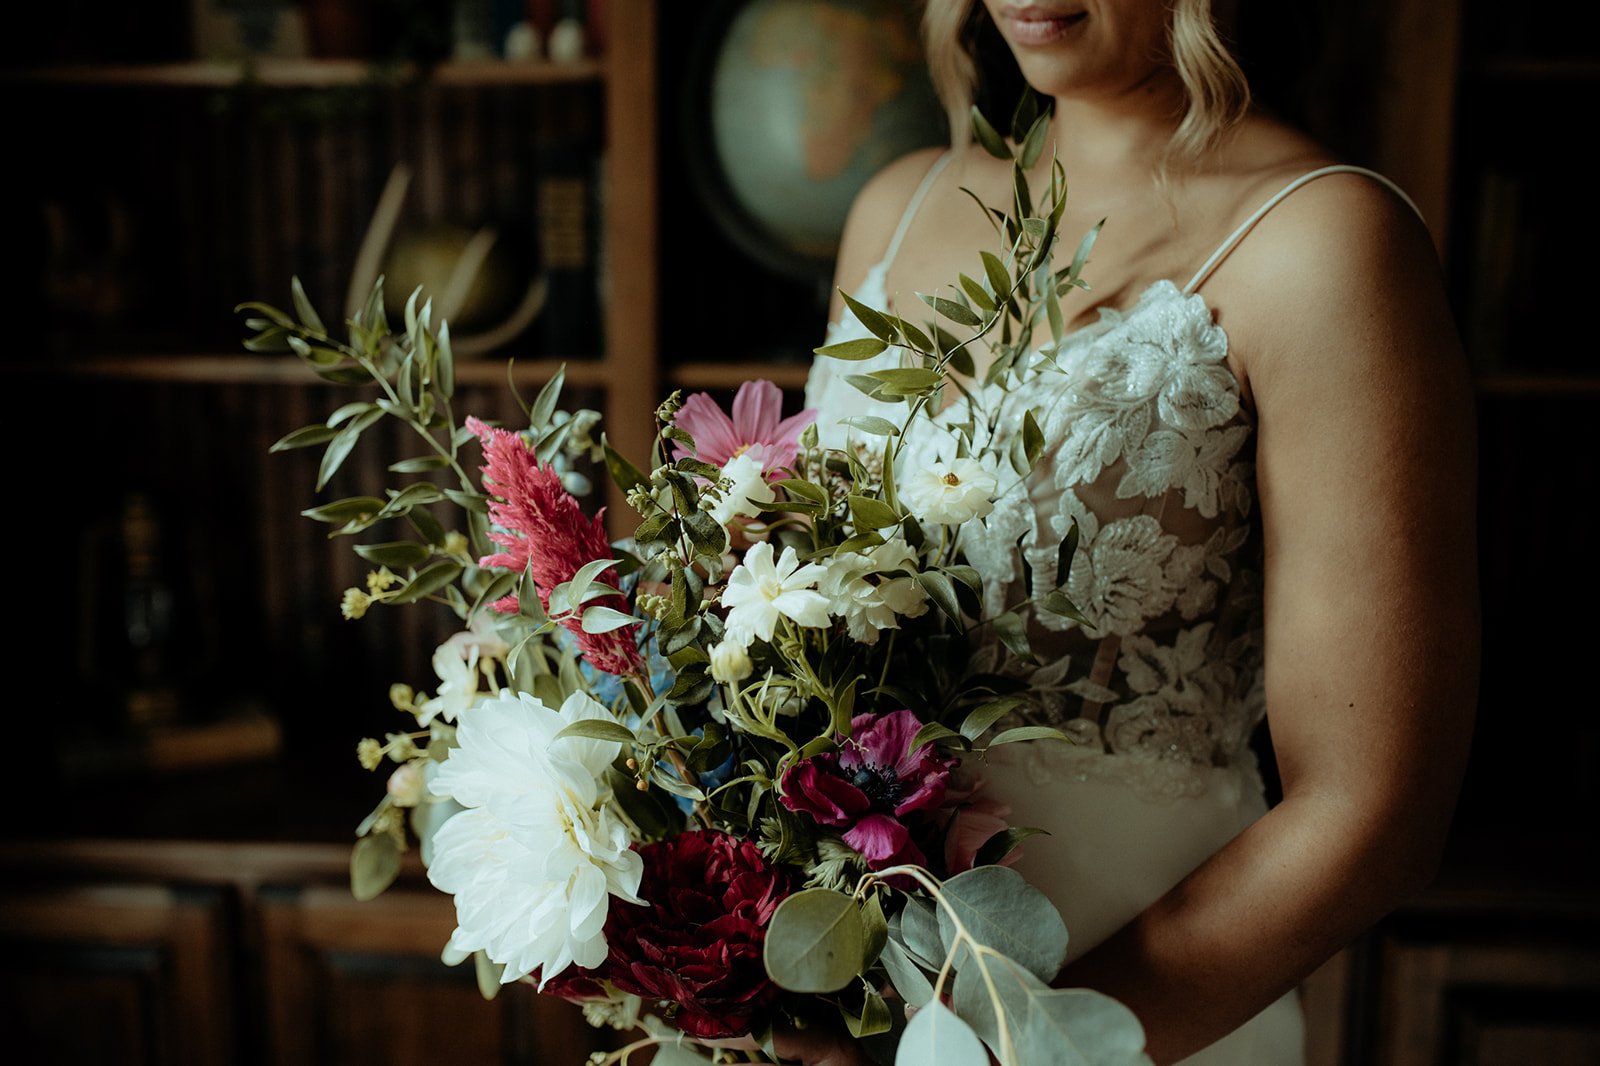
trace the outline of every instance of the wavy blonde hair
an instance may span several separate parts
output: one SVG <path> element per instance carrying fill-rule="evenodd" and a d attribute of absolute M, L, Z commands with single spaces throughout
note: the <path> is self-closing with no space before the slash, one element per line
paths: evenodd
<path fill-rule="evenodd" d="M 1185 112 L 1168 146 L 1168 162 L 1191 164 L 1199 160 L 1249 109 L 1250 91 L 1242 69 L 1223 41 L 1214 18 L 1212 0 L 1170 0 L 1167 40 L 1170 58 L 1183 84 L 1187 102 Z M 982 87 L 981 60 L 997 61 L 991 54 L 998 34 L 979 0 L 925 0 L 923 27 L 925 49 L 932 82 L 948 114 L 953 145 L 964 145 L 971 139 L 970 110 Z M 1232 0 L 1218 0 L 1217 6 L 1232 10 Z"/>

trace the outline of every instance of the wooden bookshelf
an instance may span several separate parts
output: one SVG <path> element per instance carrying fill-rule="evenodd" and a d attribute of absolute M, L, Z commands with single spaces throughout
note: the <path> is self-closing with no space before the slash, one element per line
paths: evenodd
<path fill-rule="evenodd" d="M 425 82 L 438 86 L 550 85 L 601 82 L 609 75 L 604 61 L 587 58 L 570 62 L 482 60 L 450 61 L 424 68 L 413 64 L 382 64 L 357 59 L 261 58 L 248 61 L 197 61 L 157 64 L 76 65 L 30 68 L 0 72 L 0 81 L 49 87 L 156 88 L 220 89 L 250 84 L 277 89 L 309 89 Z"/>

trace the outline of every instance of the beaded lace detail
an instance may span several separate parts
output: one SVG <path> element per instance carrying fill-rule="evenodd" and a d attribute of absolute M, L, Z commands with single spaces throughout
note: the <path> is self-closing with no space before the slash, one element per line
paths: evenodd
<path fill-rule="evenodd" d="M 1057 586 L 1058 546 L 1076 521 L 1080 540 L 1064 588 L 1093 626 L 1034 611 L 1030 634 L 1039 665 L 1020 664 L 992 644 L 978 650 L 974 670 L 1009 672 L 1028 682 L 1031 700 L 1014 721 L 1056 725 L 1078 743 L 1032 742 L 1027 764 L 1040 783 L 1066 775 L 1119 780 L 1152 797 L 1177 798 L 1204 790 L 1209 767 L 1234 766 L 1254 773 L 1248 739 L 1263 714 L 1257 542 L 1252 523 L 1254 426 L 1226 360 L 1227 338 L 1202 298 L 1160 280 L 1127 312 L 1103 310 L 1100 319 L 1044 350 L 1041 366 L 1014 390 L 977 389 L 971 402 L 997 413 L 994 445 L 1002 453 L 1031 407 L 1045 438 L 1045 450 L 1031 477 L 1000 495 L 981 535 L 963 541 L 965 556 L 983 577 L 986 609 L 994 613 Z M 831 447 L 851 444 L 841 418 L 869 412 L 891 417 L 905 408 L 872 400 L 852 388 L 825 359 L 816 362 L 807 385 L 807 405 L 821 409 L 818 430 Z M 929 462 L 952 444 L 939 425 L 963 416 L 964 400 L 906 443 L 902 463 Z M 857 298 L 877 307 L 887 303 L 881 267 L 866 277 Z M 828 330 L 828 344 L 869 335 L 849 312 Z M 869 364 L 849 363 L 848 373 L 899 365 L 899 352 L 892 348 Z M 1023 589 L 1018 546 L 1032 574 L 1032 589 Z"/>

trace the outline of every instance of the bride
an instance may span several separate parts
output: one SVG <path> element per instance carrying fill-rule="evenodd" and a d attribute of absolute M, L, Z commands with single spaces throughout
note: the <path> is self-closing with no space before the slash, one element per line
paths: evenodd
<path fill-rule="evenodd" d="M 1464 764 L 1475 701 L 1477 646 L 1471 393 L 1427 232 L 1403 193 L 1378 174 L 1338 164 L 1314 142 L 1249 107 L 1245 81 L 1214 30 L 1208 0 L 928 0 L 924 22 L 931 67 L 953 120 L 956 149 L 918 153 L 890 165 L 861 192 L 848 221 L 837 266 L 838 287 L 909 316 L 960 272 L 981 275 L 976 253 L 994 243 L 989 226 L 962 188 L 995 205 L 1010 199 L 1010 166 L 970 144 L 966 116 L 976 88 L 1009 61 L 1054 107 L 1050 137 L 1071 186 L 1061 233 L 1068 242 L 1106 218 L 1087 277 L 1094 290 L 1064 298 L 1068 331 L 1054 353 L 1057 366 L 1002 402 L 1039 411 L 1047 452 L 1026 488 L 997 503 L 984 543 L 965 546 L 997 602 L 1024 596 L 1013 545 L 1020 539 L 1036 578 L 1053 584 L 1057 544 L 1075 520 L 1082 540 L 1066 588 L 1094 627 L 1035 628 L 1034 713 L 1080 741 L 999 748 L 984 771 L 987 794 L 1011 806 L 1011 822 L 1049 830 L 1028 843 L 1019 868 L 1060 906 L 1074 941 L 1057 985 L 1100 989 L 1130 1006 L 1145 1024 L 1153 1060 L 1213 1066 L 1290 1066 L 1304 1059 L 1296 983 L 1432 877 Z M 847 442 L 837 419 L 874 407 L 820 360 L 806 389 L 828 444 Z M 866 1061 L 847 1037 L 810 1031 L 780 1039 L 780 1054 L 830 1066 Z M 1283 784 L 1283 801 L 1268 812 L 1247 741 L 1264 714 Z M 866 334 L 836 297 L 829 343 Z M 1047 183 L 1048 151 L 1035 176 Z"/>

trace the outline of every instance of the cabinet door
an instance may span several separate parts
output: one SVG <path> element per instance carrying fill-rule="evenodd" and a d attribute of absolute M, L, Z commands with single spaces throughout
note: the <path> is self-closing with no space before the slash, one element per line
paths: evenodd
<path fill-rule="evenodd" d="M 343 889 L 315 887 L 262 895 L 259 907 L 271 1062 L 287 1066 L 339 1063 L 343 1066 L 436 1066 L 440 1063 L 577 1065 L 601 1045 L 576 1008 L 517 984 L 503 988 L 495 1001 L 482 999 L 471 964 L 447 968 L 438 957 L 455 924 L 451 900 L 435 892 L 394 889 L 373 901 L 357 902 Z"/>
<path fill-rule="evenodd" d="M 233 1042 L 232 973 L 225 922 L 224 896 L 219 892 L 178 890 L 157 886 L 98 886 L 49 890 L 8 890 L 0 898 L 0 1017 L 8 1048 L 24 1048 L 23 1061 L 36 1065 L 93 1063 L 97 1066 L 221 1066 L 235 1062 Z"/>
<path fill-rule="evenodd" d="M 1430 922 L 1420 927 L 1400 923 L 1379 938 L 1377 1055 L 1372 1060 L 1384 1066 L 1461 1063 L 1476 1066 L 1593 1066 L 1600 1061 L 1600 939 L 1593 921 L 1553 921 L 1529 914 L 1486 916 L 1486 920 Z"/>

